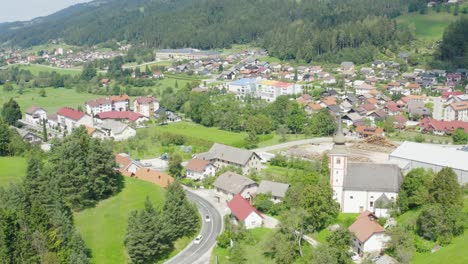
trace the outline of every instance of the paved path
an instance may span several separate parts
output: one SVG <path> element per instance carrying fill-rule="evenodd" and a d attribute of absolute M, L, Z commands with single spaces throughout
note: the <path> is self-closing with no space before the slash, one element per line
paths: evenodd
<path fill-rule="evenodd" d="M 319 138 L 314 138 L 301 140 L 282 143 L 275 145 L 261 148 L 253 149 L 253 151 L 257 153 L 268 152 L 276 150 L 288 148 L 296 146 L 304 145 L 309 144 L 316 144 L 323 143 L 332 142 L 332 137 L 321 137 Z"/>
<path fill-rule="evenodd" d="M 188 190 L 186 192 L 188 199 L 196 204 L 203 219 L 202 223 L 201 234 L 203 238 L 200 244 L 194 244 L 193 242 L 171 259 L 164 263 L 168 264 L 202 264 L 209 263 L 213 246 L 215 245 L 217 236 L 221 233 L 222 229 L 223 220 L 217 209 L 209 202 L 202 197 Z M 211 222 L 205 222 L 204 220 L 206 215 L 210 216 Z"/>

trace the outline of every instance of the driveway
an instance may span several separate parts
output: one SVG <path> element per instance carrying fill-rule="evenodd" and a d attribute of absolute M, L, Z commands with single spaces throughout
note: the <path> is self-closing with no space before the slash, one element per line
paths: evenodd
<path fill-rule="evenodd" d="M 202 264 L 209 263 L 213 246 L 215 245 L 217 236 L 222 232 L 223 219 L 218 210 L 208 201 L 203 197 L 196 194 L 190 190 L 186 190 L 186 192 L 188 199 L 196 204 L 203 219 L 200 233 L 203 237 L 203 238 L 200 244 L 194 244 L 193 242 L 171 259 L 164 263 L 168 264 Z M 204 220 L 206 215 L 210 216 L 211 222 L 205 222 Z"/>

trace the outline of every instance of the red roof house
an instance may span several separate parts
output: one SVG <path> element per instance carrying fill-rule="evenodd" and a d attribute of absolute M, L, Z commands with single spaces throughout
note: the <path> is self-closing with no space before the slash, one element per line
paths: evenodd
<path fill-rule="evenodd" d="M 353 240 L 353 245 L 358 254 L 366 252 L 371 252 L 375 251 L 378 252 L 383 249 L 388 238 L 384 233 L 385 229 L 376 221 L 378 218 L 375 214 L 370 212 L 366 210 L 359 215 L 357 219 L 348 229 L 351 233 L 353 233 L 356 239 Z"/>
<path fill-rule="evenodd" d="M 231 201 L 228 202 L 228 206 L 231 211 L 232 215 L 239 221 L 243 222 L 248 230 L 249 229 L 258 227 L 262 226 L 263 222 L 263 218 L 261 214 L 245 199 L 239 194 L 236 194 Z"/>
<path fill-rule="evenodd" d="M 60 108 L 57 112 L 57 115 L 65 117 L 76 121 L 80 120 L 84 115 L 85 117 L 85 113 L 68 107 L 62 107 L 64 108 Z"/>
<path fill-rule="evenodd" d="M 100 119 L 110 119 L 123 120 L 127 120 L 130 122 L 134 122 L 139 120 L 139 118 L 141 122 L 148 119 L 143 115 L 139 113 L 128 111 L 111 111 L 109 112 L 102 112 L 97 114 L 96 117 Z"/>

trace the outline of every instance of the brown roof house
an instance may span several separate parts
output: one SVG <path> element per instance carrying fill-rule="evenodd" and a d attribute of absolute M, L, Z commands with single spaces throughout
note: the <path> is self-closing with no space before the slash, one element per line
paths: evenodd
<path fill-rule="evenodd" d="M 196 158 L 194 158 L 189 161 L 185 167 L 186 175 L 186 177 L 195 180 L 202 180 L 209 176 L 214 176 L 216 172 L 216 167 L 208 160 L 204 160 Z"/>
<path fill-rule="evenodd" d="M 378 218 L 375 214 L 370 212 L 366 210 L 360 214 L 355 222 L 348 228 L 350 232 L 354 234 L 353 243 L 353 248 L 358 254 L 362 254 L 372 252 L 378 252 L 382 251 L 385 247 L 386 242 L 389 241 L 389 237 L 385 233 L 385 229 L 376 221 Z"/>
<path fill-rule="evenodd" d="M 247 199 L 251 199 L 252 195 L 257 193 L 258 186 L 256 182 L 248 178 L 230 171 L 220 175 L 213 184 L 215 188 L 216 195 L 220 200 L 224 200 L 229 201 L 237 194 L 238 194 Z"/>
<path fill-rule="evenodd" d="M 259 155 L 252 151 L 233 147 L 224 145 L 223 144 L 215 143 L 208 152 L 197 154 L 196 158 L 209 161 L 217 168 L 220 168 L 228 166 L 233 166 L 238 167 L 242 169 L 243 173 L 248 173 L 254 171 L 260 171 L 261 167 L 261 159 Z"/>

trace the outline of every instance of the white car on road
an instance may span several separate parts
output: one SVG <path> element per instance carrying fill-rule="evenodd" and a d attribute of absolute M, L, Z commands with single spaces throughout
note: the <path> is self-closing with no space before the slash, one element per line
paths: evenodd
<path fill-rule="evenodd" d="M 200 244 L 203 238 L 203 236 L 201 235 L 199 235 L 195 238 L 194 243 L 195 244 Z"/>
<path fill-rule="evenodd" d="M 206 214 L 205 218 L 205 222 L 211 222 L 211 220 L 208 214 L 207 216 Z"/>

